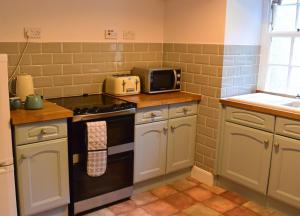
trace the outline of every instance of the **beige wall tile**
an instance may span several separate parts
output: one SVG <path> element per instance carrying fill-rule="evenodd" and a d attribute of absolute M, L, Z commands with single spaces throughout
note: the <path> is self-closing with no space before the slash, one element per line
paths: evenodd
<path fill-rule="evenodd" d="M 52 64 L 52 55 L 50 54 L 34 54 L 30 57 L 32 57 L 32 64 L 35 65 L 41 65 Z"/>
<path fill-rule="evenodd" d="M 195 55 L 195 63 L 198 64 L 209 64 L 209 55 Z"/>
<path fill-rule="evenodd" d="M 187 44 L 174 44 L 174 50 L 175 52 L 179 52 L 183 53 L 187 52 Z"/>
<path fill-rule="evenodd" d="M 19 44 L 14 42 L 0 42 L 0 53 L 6 54 L 13 53 L 13 54 L 15 53 L 19 53 Z"/>
<path fill-rule="evenodd" d="M 60 43 L 42 43 L 42 52 L 45 53 L 61 53 L 62 51 L 62 44 Z"/>
<path fill-rule="evenodd" d="M 142 53 L 141 56 L 141 60 L 144 61 L 154 61 L 158 60 L 156 56 L 157 56 L 155 52 L 149 52 L 145 53 Z"/>
<path fill-rule="evenodd" d="M 124 61 L 127 62 L 141 61 L 142 59 L 142 55 L 139 53 L 135 53 L 135 52 L 133 53 L 124 53 Z"/>
<path fill-rule="evenodd" d="M 46 99 L 49 98 L 56 98 L 61 97 L 63 96 L 62 91 L 63 93 L 62 88 L 63 87 L 53 87 L 49 88 L 43 88 L 43 94 Z"/>
<path fill-rule="evenodd" d="M 161 43 L 150 43 L 149 46 L 149 51 L 163 51 L 163 44 Z"/>
<path fill-rule="evenodd" d="M 193 63 L 194 61 L 194 55 L 192 54 L 181 54 L 180 57 L 180 61 L 184 63 Z"/>
<path fill-rule="evenodd" d="M 82 69 L 83 73 L 97 73 L 112 72 L 116 72 L 116 64 L 112 63 L 100 63 L 96 64 L 83 64 L 83 68 Z"/>
<path fill-rule="evenodd" d="M 118 43 L 117 46 L 117 51 L 120 52 L 133 52 L 134 50 L 134 44 L 132 43 Z"/>
<path fill-rule="evenodd" d="M 105 79 L 107 76 L 108 75 L 100 74 L 95 74 L 91 75 L 93 77 L 91 78 L 93 83 L 103 83 Z"/>
<path fill-rule="evenodd" d="M 97 94 L 101 93 L 100 88 L 101 87 L 103 86 L 99 84 L 90 84 L 88 85 L 84 85 L 82 86 L 83 90 L 83 94 Z"/>
<path fill-rule="evenodd" d="M 147 43 L 134 43 L 134 51 L 137 52 L 145 52 L 149 51 L 149 44 Z"/>
<path fill-rule="evenodd" d="M 72 54 L 53 54 L 53 63 L 56 64 L 71 64 L 72 62 Z"/>
<path fill-rule="evenodd" d="M 17 64 L 19 61 L 21 57 L 21 55 L 19 54 L 10 54 L 12 55 L 8 55 L 8 65 L 12 66 L 17 65 Z M 31 56 L 26 54 L 24 54 L 20 62 L 20 65 L 28 65 L 32 64 L 31 60 Z"/>
<path fill-rule="evenodd" d="M 214 54 L 218 55 L 219 53 L 219 49 L 218 45 L 210 44 L 204 44 L 203 47 L 203 54 Z"/>
<path fill-rule="evenodd" d="M 68 65 L 63 65 L 63 73 L 64 75 L 71 74 L 78 74 L 82 73 L 82 65 L 80 64 L 66 64 Z"/>
<path fill-rule="evenodd" d="M 73 96 L 82 95 L 83 93 L 83 91 L 82 86 L 78 85 L 80 86 L 75 85 L 73 86 L 69 86 L 63 87 L 63 96 L 65 97 L 69 96 Z"/>
<path fill-rule="evenodd" d="M 46 65 L 42 66 L 42 74 L 45 76 L 57 75 L 61 75 L 62 73 L 62 65 Z"/>
<path fill-rule="evenodd" d="M 202 65 L 198 64 L 188 64 L 187 67 L 187 72 L 192 73 L 201 73 L 202 71 Z"/>
<path fill-rule="evenodd" d="M 101 44 L 99 43 L 83 43 L 82 46 L 82 51 L 85 52 L 100 52 L 101 50 Z"/>
<path fill-rule="evenodd" d="M 78 84 L 87 84 L 92 83 L 92 75 L 86 74 L 82 75 L 74 75 L 73 78 L 73 82 L 75 85 Z"/>
<path fill-rule="evenodd" d="M 54 86 L 66 86 L 71 85 L 73 84 L 72 80 L 72 76 L 70 75 L 64 75 L 60 76 L 53 76 L 53 82 Z"/>
<path fill-rule="evenodd" d="M 101 51 L 104 52 L 113 52 L 117 51 L 117 43 L 101 43 L 100 46 Z"/>
<path fill-rule="evenodd" d="M 34 86 L 35 88 L 44 87 L 51 87 L 53 86 L 52 77 L 34 77 L 33 82 L 34 80 Z"/>
<path fill-rule="evenodd" d="M 25 53 L 34 54 L 41 54 L 42 52 L 42 43 L 35 43 L 29 42 L 25 51 Z M 24 42 L 20 43 L 19 44 L 20 48 L 20 52 L 22 52 L 26 46 L 26 43 Z"/>
<path fill-rule="evenodd" d="M 24 73 L 34 76 L 41 76 L 42 74 L 42 67 L 40 66 L 20 66 L 20 73 Z"/>
<path fill-rule="evenodd" d="M 67 42 L 62 44 L 63 52 L 68 53 L 78 53 L 82 51 L 82 43 L 74 42 Z"/>
<path fill-rule="evenodd" d="M 163 46 L 163 51 L 166 52 L 174 52 L 175 51 L 174 48 L 174 44 L 172 43 L 164 43 Z"/>
<path fill-rule="evenodd" d="M 90 63 L 92 62 L 92 58 L 91 54 L 83 53 L 77 53 L 73 54 L 73 63 Z"/>
<path fill-rule="evenodd" d="M 201 44 L 188 44 L 188 52 L 191 53 L 200 54 L 202 53 L 203 45 Z"/>
<path fill-rule="evenodd" d="M 204 75 L 195 75 L 194 78 L 194 80 L 196 84 L 205 85 L 209 85 L 209 77 Z"/>

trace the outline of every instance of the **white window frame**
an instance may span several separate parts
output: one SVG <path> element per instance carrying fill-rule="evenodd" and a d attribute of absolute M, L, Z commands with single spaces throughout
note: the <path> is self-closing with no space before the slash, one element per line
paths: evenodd
<path fill-rule="evenodd" d="M 269 32 L 269 31 L 271 20 L 270 21 L 271 15 L 271 0 L 264 0 L 263 11 L 264 11 L 263 16 L 262 28 L 261 41 L 261 53 L 259 70 L 258 79 L 257 89 L 260 90 L 265 91 L 267 83 L 268 75 L 269 57 L 271 42 L 271 38 L 275 36 L 283 36 L 292 38 L 291 49 L 290 57 L 290 61 L 292 61 L 293 49 L 294 41 L 295 37 L 300 37 L 300 32 Z M 289 63 L 289 67 L 288 76 L 290 76 L 291 70 L 291 66 Z M 286 94 L 288 93 L 279 92 L 273 92 L 275 93 Z M 281 65 L 276 65 L 279 66 Z M 289 82 L 289 77 L 288 80 Z"/>

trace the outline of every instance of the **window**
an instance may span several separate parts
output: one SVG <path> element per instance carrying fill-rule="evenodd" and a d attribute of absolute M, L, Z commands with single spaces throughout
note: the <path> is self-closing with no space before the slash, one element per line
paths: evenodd
<path fill-rule="evenodd" d="M 264 85 L 264 90 L 274 92 L 295 95 L 300 93 L 300 0 L 273 0 L 271 3 L 271 10 L 270 21 L 268 26 L 267 39 L 268 49 L 266 57 L 262 63 L 265 64 L 264 70 L 267 72 Z"/>

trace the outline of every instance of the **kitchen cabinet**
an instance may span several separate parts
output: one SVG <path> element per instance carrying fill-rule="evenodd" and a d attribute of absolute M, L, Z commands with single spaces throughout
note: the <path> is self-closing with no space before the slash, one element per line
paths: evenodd
<path fill-rule="evenodd" d="M 167 163 L 166 172 L 168 173 L 187 167 L 192 166 L 194 163 L 195 146 L 196 128 L 196 120 L 197 116 L 193 115 L 193 116 L 178 118 L 169 120 L 168 138 L 167 159 Z"/>
<path fill-rule="evenodd" d="M 190 167 L 194 164 L 194 157 L 196 137 L 197 102 L 190 102 L 166 106 L 150 107 L 138 110 L 136 115 L 135 136 L 135 149 L 134 182 L 137 183 L 143 181 L 182 169 Z"/>
<path fill-rule="evenodd" d="M 224 116 L 223 129 L 220 150 L 220 175 L 242 185 L 262 193 L 268 196 L 296 207 L 300 209 L 300 168 L 297 167 L 300 162 L 300 121 L 298 121 L 276 116 L 232 107 L 225 107 L 223 111 Z"/>
<path fill-rule="evenodd" d="M 158 122 L 146 124 L 139 125 L 135 127 L 135 160 L 136 162 L 134 168 L 134 182 L 138 182 L 165 174 L 166 164 L 166 159 L 167 137 L 167 121 L 161 121 L 163 122 Z"/>
<path fill-rule="evenodd" d="M 268 195 L 274 198 L 282 201 L 292 205 L 300 209 L 300 188 L 299 184 L 300 180 L 300 170 L 299 166 L 300 162 L 300 141 L 298 140 L 285 137 L 277 135 L 275 135 L 271 167 L 269 184 Z"/>
<path fill-rule="evenodd" d="M 67 137 L 48 140 L 49 134 L 58 134 L 60 138 L 62 133 L 66 135 L 66 126 L 60 127 L 64 124 L 67 124 L 66 121 L 59 120 L 46 123 L 38 123 L 19 126 L 15 128 L 15 137 L 21 140 L 22 135 L 27 138 L 27 134 L 37 137 L 41 140 L 46 140 L 26 144 L 22 144 L 25 142 L 18 142 L 16 148 L 16 153 L 18 184 L 20 210 L 21 216 L 33 215 L 37 214 L 41 215 L 45 214 L 46 215 L 51 214 L 51 210 L 55 210 L 55 215 L 66 215 L 66 209 L 69 202 L 69 191 L 68 148 Z M 61 128 L 58 131 L 50 129 L 53 128 Z M 37 136 L 36 132 L 39 128 L 41 130 Z M 49 130 L 45 130 L 44 128 L 50 128 Z M 44 135 L 46 138 L 42 139 Z"/>
<path fill-rule="evenodd" d="M 222 167 L 221 171 L 222 175 L 238 183 L 265 194 L 267 189 L 269 169 L 272 149 L 273 134 L 268 132 L 263 131 L 243 126 L 229 122 L 225 122 L 224 134 Z"/>

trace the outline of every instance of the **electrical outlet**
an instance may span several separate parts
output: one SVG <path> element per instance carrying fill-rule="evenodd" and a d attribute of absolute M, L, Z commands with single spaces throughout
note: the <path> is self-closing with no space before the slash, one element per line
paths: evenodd
<path fill-rule="evenodd" d="M 24 28 L 24 34 L 25 38 L 32 39 L 40 39 L 41 37 L 41 28 L 37 28 L 29 27 L 28 28 Z"/>
<path fill-rule="evenodd" d="M 135 32 L 133 31 L 123 31 L 123 39 L 126 40 L 135 40 Z"/>
<path fill-rule="evenodd" d="M 118 36 L 116 31 L 112 29 L 109 29 L 105 30 L 105 39 L 117 39 L 117 35 Z"/>

